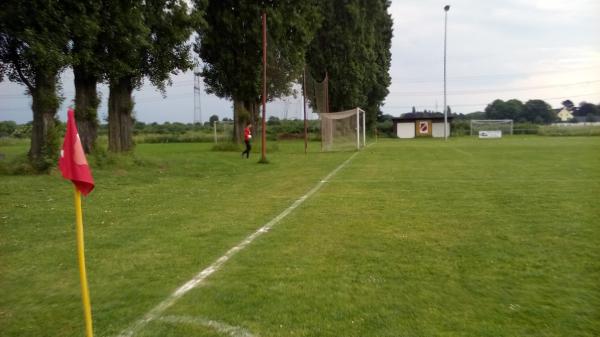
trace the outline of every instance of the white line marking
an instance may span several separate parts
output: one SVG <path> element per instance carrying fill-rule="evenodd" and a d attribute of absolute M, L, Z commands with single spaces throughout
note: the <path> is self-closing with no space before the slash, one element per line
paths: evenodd
<path fill-rule="evenodd" d="M 201 271 L 190 280 L 181 286 L 164 300 L 148 312 L 141 318 L 120 333 L 118 337 L 131 337 L 147 324 L 151 321 L 156 319 L 168 308 L 172 305 L 190 290 L 196 287 L 212 274 L 217 271 L 234 255 L 243 249 L 258 237 L 269 230 L 280 221 L 288 215 L 323 186 L 325 182 L 330 180 L 333 176 L 350 162 L 359 152 L 356 152 L 349 158 L 332 171 L 313 188 L 281 213 L 250 235 L 237 245 L 230 249 L 222 256 L 210 265 Z"/>
<path fill-rule="evenodd" d="M 180 316 L 167 316 L 157 319 L 161 321 L 173 324 L 185 324 L 204 327 L 209 327 L 217 331 L 217 332 L 226 334 L 232 337 L 254 337 L 254 335 L 246 329 L 239 327 L 229 325 L 225 323 L 207 319 L 202 317 Z"/>

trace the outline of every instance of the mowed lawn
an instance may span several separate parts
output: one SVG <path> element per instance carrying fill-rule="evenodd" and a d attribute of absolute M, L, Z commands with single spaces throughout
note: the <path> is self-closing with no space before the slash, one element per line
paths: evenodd
<path fill-rule="evenodd" d="M 274 227 L 237 254 L 197 288 L 190 291 L 157 318 L 140 328 L 138 336 L 600 336 L 600 137 L 558 138 L 516 136 L 499 140 L 457 138 L 448 140 L 382 140 L 360 152 L 319 190 Z M 318 153 L 319 143 L 311 143 L 311 152 L 305 156 L 300 142 L 280 142 L 268 165 L 255 164 L 257 157 L 243 161 L 237 153 L 212 152 L 208 144 L 161 144 L 137 146 L 135 163 L 94 169 L 97 188 L 85 201 L 86 251 L 96 336 L 117 336 L 198 273 L 317 185 L 326 175 L 351 156 L 352 152 Z M 49 176 L 0 176 L 0 336 L 80 336 L 84 333 L 76 259 L 71 187 L 56 174 Z M 0 147 L 0 152 L 15 153 L 18 147 Z"/>

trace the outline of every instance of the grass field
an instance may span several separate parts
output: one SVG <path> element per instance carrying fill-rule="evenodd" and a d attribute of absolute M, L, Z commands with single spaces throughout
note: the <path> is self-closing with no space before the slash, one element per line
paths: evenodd
<path fill-rule="evenodd" d="M 435 140 L 381 140 L 361 152 L 279 223 L 234 256 L 203 283 L 186 294 L 154 320 L 141 327 L 136 336 L 484 336 L 600 336 L 600 137 L 563 137 L 515 136 L 498 140 L 483 141 L 472 138 L 453 138 L 446 142 Z M 212 152 L 209 144 L 140 144 L 136 149 L 136 159 L 94 170 L 97 188 L 84 202 L 87 264 L 96 336 L 113 337 L 124 331 L 195 275 L 298 200 L 354 153 L 350 152 L 318 153 L 318 143 L 311 144 L 311 153 L 304 155 L 302 142 L 279 142 L 278 151 L 269 155 L 270 165 L 256 165 L 257 156 L 243 161 L 237 153 Z M 55 173 L 49 176 L 0 176 L 0 336 L 82 336 L 84 332 L 76 258 L 71 186 Z M 7 158 L 26 151 L 25 145 L 0 145 Z"/>

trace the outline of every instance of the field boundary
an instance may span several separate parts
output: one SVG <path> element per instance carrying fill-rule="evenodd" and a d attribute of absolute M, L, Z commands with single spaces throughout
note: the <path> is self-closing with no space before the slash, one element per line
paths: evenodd
<path fill-rule="evenodd" d="M 268 231 L 314 194 L 338 172 L 346 166 L 359 152 L 356 152 L 347 159 L 322 179 L 310 190 L 282 212 L 243 240 L 206 268 L 202 270 L 191 279 L 178 288 L 164 300 L 145 314 L 145 315 L 120 333 L 117 337 L 132 337 L 150 322 L 160 317 L 163 312 L 177 302 L 183 296 L 188 292 L 201 284 L 204 280 L 217 271 L 234 255 L 245 248 L 257 238 Z"/>

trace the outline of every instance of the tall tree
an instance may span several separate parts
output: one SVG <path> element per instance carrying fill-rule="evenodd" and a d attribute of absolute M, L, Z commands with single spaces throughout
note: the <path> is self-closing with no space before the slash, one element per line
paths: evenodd
<path fill-rule="evenodd" d="M 189 70 L 193 66 L 190 53 L 191 46 L 187 42 L 194 26 L 198 24 L 202 9 L 201 5 L 192 13 L 184 0 L 132 0 L 126 1 L 108 0 L 102 3 L 102 30 L 99 40 L 103 52 L 102 59 L 105 80 L 109 83 L 108 117 L 109 121 L 109 150 L 116 152 L 130 151 L 133 147 L 132 133 L 134 121 L 132 91 L 141 85 L 145 76 L 164 94 L 165 87 L 171 84 L 170 75 L 182 71 Z M 203 4 L 199 0 L 198 5 Z"/>
<path fill-rule="evenodd" d="M 387 94 L 390 81 L 389 70 L 391 59 L 392 20 L 388 10 L 390 2 L 386 0 L 326 0 L 320 2 L 321 8 L 324 18 L 323 22 L 310 46 L 307 56 L 307 61 L 313 71 L 313 77 L 322 79 L 327 71 L 329 82 L 329 102 L 331 111 L 339 111 L 358 106 L 366 108 L 369 124 L 374 121 Z"/>
<path fill-rule="evenodd" d="M 75 115 L 79 134 L 84 151 L 88 154 L 94 147 L 97 136 L 98 122 L 97 110 L 100 103 L 100 98 L 97 91 L 97 83 L 102 79 L 102 65 L 98 56 L 102 54 L 98 40 L 102 28 L 101 23 L 101 14 L 102 2 L 94 0 L 63 0 L 64 7 L 70 18 L 68 27 L 71 41 L 71 63 L 74 75 L 75 99 Z"/>
<path fill-rule="evenodd" d="M 600 109 L 595 105 L 594 104 L 583 101 L 584 102 L 580 102 L 579 107 L 577 110 L 577 116 L 596 116 L 600 115 Z"/>
<path fill-rule="evenodd" d="M 524 110 L 524 106 L 522 102 L 518 100 L 514 99 L 505 102 L 505 101 L 498 99 L 487 106 L 485 110 L 486 118 L 491 119 L 511 119 L 516 120 L 522 115 Z"/>
<path fill-rule="evenodd" d="M 198 35 L 194 48 L 204 62 L 202 73 L 207 92 L 233 101 L 234 111 L 234 141 L 241 142 L 244 123 L 250 120 L 257 121 L 261 94 L 262 54 L 261 15 L 264 10 L 267 14 L 267 22 L 269 38 L 269 62 L 273 67 L 268 69 L 270 73 L 268 84 L 268 100 L 291 93 L 291 82 L 300 78 L 306 47 L 311 39 L 319 21 L 319 16 L 315 1 L 296 1 L 292 0 L 251 2 L 240 0 L 210 0 L 208 4 L 205 17 L 207 24 L 197 30 Z M 272 76 L 273 71 L 278 71 L 277 76 Z"/>
<path fill-rule="evenodd" d="M 525 103 L 523 112 L 521 120 L 540 124 L 545 122 L 545 124 L 554 122 L 557 118 L 557 114 L 554 112 L 549 104 L 542 100 L 530 100 Z"/>
<path fill-rule="evenodd" d="M 66 53 L 68 34 L 65 24 L 67 17 L 63 12 L 59 2 L 53 1 L 31 0 L 27 1 L 15 0 L 5 0 L 0 10 L 0 60 L 2 71 L 8 76 L 9 80 L 26 86 L 26 90 L 32 99 L 33 122 L 30 149 L 28 154 L 32 166 L 39 171 L 44 171 L 53 166 L 58 157 L 59 139 L 56 128 L 57 121 L 55 115 L 62 99 L 59 92 L 58 76 L 68 62 L 68 57 Z"/>

